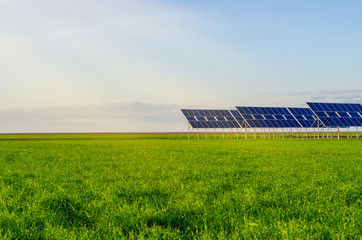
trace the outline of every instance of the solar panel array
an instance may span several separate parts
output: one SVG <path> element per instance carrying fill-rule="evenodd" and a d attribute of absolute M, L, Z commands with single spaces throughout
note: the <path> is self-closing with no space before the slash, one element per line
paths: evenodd
<path fill-rule="evenodd" d="M 334 128 L 339 127 L 343 128 L 350 127 L 362 126 L 362 108 L 361 104 L 334 103 L 323 103 L 307 102 L 307 104 L 326 127 Z"/>
<path fill-rule="evenodd" d="M 323 103 L 307 102 L 308 108 L 265 107 L 253 107 L 237 106 L 235 110 L 222 110 L 200 109 L 181 109 L 181 110 L 193 128 L 279 128 L 306 128 L 327 127 L 334 128 L 339 127 L 343 128 L 350 127 L 358 127 L 362 126 L 362 104 L 336 103 Z"/>
<path fill-rule="evenodd" d="M 202 109 L 204 110 L 198 109 L 183 109 L 181 110 L 193 128 L 240 128 L 240 127 L 237 122 L 232 115 L 229 110 L 212 110 Z"/>
<path fill-rule="evenodd" d="M 237 107 L 236 108 L 252 128 L 300 128 L 300 125 L 293 116 L 286 108 L 280 107 Z"/>
<path fill-rule="evenodd" d="M 288 108 L 288 109 L 299 123 L 303 128 L 313 128 L 318 127 L 318 121 L 313 112 L 308 108 Z"/>

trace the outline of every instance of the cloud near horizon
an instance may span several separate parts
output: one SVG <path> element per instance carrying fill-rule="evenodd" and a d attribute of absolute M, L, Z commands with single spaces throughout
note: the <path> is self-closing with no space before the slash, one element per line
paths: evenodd
<path fill-rule="evenodd" d="M 156 104 L 137 102 L 126 102 L 122 103 L 109 103 L 80 105 L 20 108 L 6 108 L 0 109 L 0 133 L 55 132 L 162 132 L 185 131 L 186 121 L 180 110 L 182 108 L 216 108 L 214 107 L 199 105 L 194 105 Z M 343 89 L 341 90 L 322 90 L 314 92 L 292 92 L 276 94 L 267 93 L 269 98 L 274 100 L 269 102 L 269 106 L 302 107 L 307 107 L 305 101 L 339 102 L 362 103 L 361 89 Z M 241 105 L 268 106 L 259 102 L 252 104 L 239 102 L 235 102 L 235 105 Z M 220 107 L 230 110 L 233 106 Z"/>
<path fill-rule="evenodd" d="M 131 103 L 111 103 L 73 106 L 51 107 L 15 108 L 5 109 L 0 109 L 0 132 L 5 133 L 45 132 L 117 132 L 174 131 L 182 131 L 185 123 L 179 106 L 175 105 L 159 104 L 149 104 L 137 102 Z"/>
<path fill-rule="evenodd" d="M 358 103 L 362 103 L 362 89 L 355 88 L 357 89 L 326 89 L 315 91 L 303 91 L 287 92 L 280 95 L 284 96 L 283 95 L 288 99 L 293 100 L 294 103 L 298 98 L 301 102 L 311 101 L 334 102 Z"/>
<path fill-rule="evenodd" d="M 319 91 L 319 93 L 324 94 L 334 95 L 341 94 L 362 94 L 362 89 L 341 89 L 339 90 L 323 90 Z"/>

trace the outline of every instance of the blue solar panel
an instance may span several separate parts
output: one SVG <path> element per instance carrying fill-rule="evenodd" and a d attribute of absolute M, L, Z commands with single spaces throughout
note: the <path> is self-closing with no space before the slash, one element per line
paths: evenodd
<path fill-rule="evenodd" d="M 242 128 L 243 127 L 248 127 L 248 125 L 244 119 L 241 115 L 237 110 L 232 110 L 230 111 L 233 116 Z"/>
<path fill-rule="evenodd" d="M 288 110 L 292 113 L 295 118 L 299 123 L 302 127 L 307 128 L 313 128 L 318 127 L 318 123 L 317 119 L 314 114 L 312 110 L 308 108 L 288 108 Z"/>
<path fill-rule="evenodd" d="M 334 128 L 339 127 L 345 128 L 348 127 L 353 127 L 362 126 L 362 108 L 360 104 L 344 103 L 320 103 L 306 102 L 310 108 L 322 122 L 325 126 Z"/>
<path fill-rule="evenodd" d="M 254 119 L 253 115 L 249 114 L 244 114 L 246 115 L 243 115 L 246 120 L 254 120 Z"/>
<path fill-rule="evenodd" d="M 299 123 L 287 109 L 287 108 L 263 107 L 241 107 L 237 106 L 236 108 L 240 114 L 245 120 L 252 128 L 295 128 L 300 127 Z"/>
<path fill-rule="evenodd" d="M 190 124 L 194 128 L 240 128 L 239 123 L 238 125 L 239 120 L 235 120 L 234 116 L 237 116 L 238 118 L 242 118 L 240 114 L 235 110 L 218 110 L 198 109 L 180 109 Z"/>
<path fill-rule="evenodd" d="M 256 120 L 264 120 L 264 119 L 263 115 L 255 114 L 253 115 Z"/>
<path fill-rule="evenodd" d="M 264 115 L 265 119 L 268 120 L 275 120 L 274 116 L 271 114 L 267 115 Z"/>

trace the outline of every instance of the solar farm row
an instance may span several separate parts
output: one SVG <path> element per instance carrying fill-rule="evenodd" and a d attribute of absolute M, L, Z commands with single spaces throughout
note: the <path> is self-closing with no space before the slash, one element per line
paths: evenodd
<path fill-rule="evenodd" d="M 319 103 L 307 102 L 308 108 L 267 107 L 241 107 L 237 106 L 235 110 L 222 110 L 200 109 L 180 109 L 190 124 L 194 128 L 279 128 L 310 128 L 325 127 L 336 128 L 357 127 L 362 126 L 362 104 L 338 103 Z"/>

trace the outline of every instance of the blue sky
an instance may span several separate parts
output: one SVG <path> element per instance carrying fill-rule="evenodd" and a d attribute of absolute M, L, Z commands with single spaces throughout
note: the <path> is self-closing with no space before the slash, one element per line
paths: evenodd
<path fill-rule="evenodd" d="M 106 1 L 84 0 L 71 1 L 21 0 L 0 0 L 0 132 L 129 131 L 181 131 L 185 122 L 179 110 L 180 107 L 232 108 L 237 105 L 280 106 L 305 106 L 305 101 L 362 102 L 362 41 L 362 2 L 358 1 L 180 1 Z"/>

